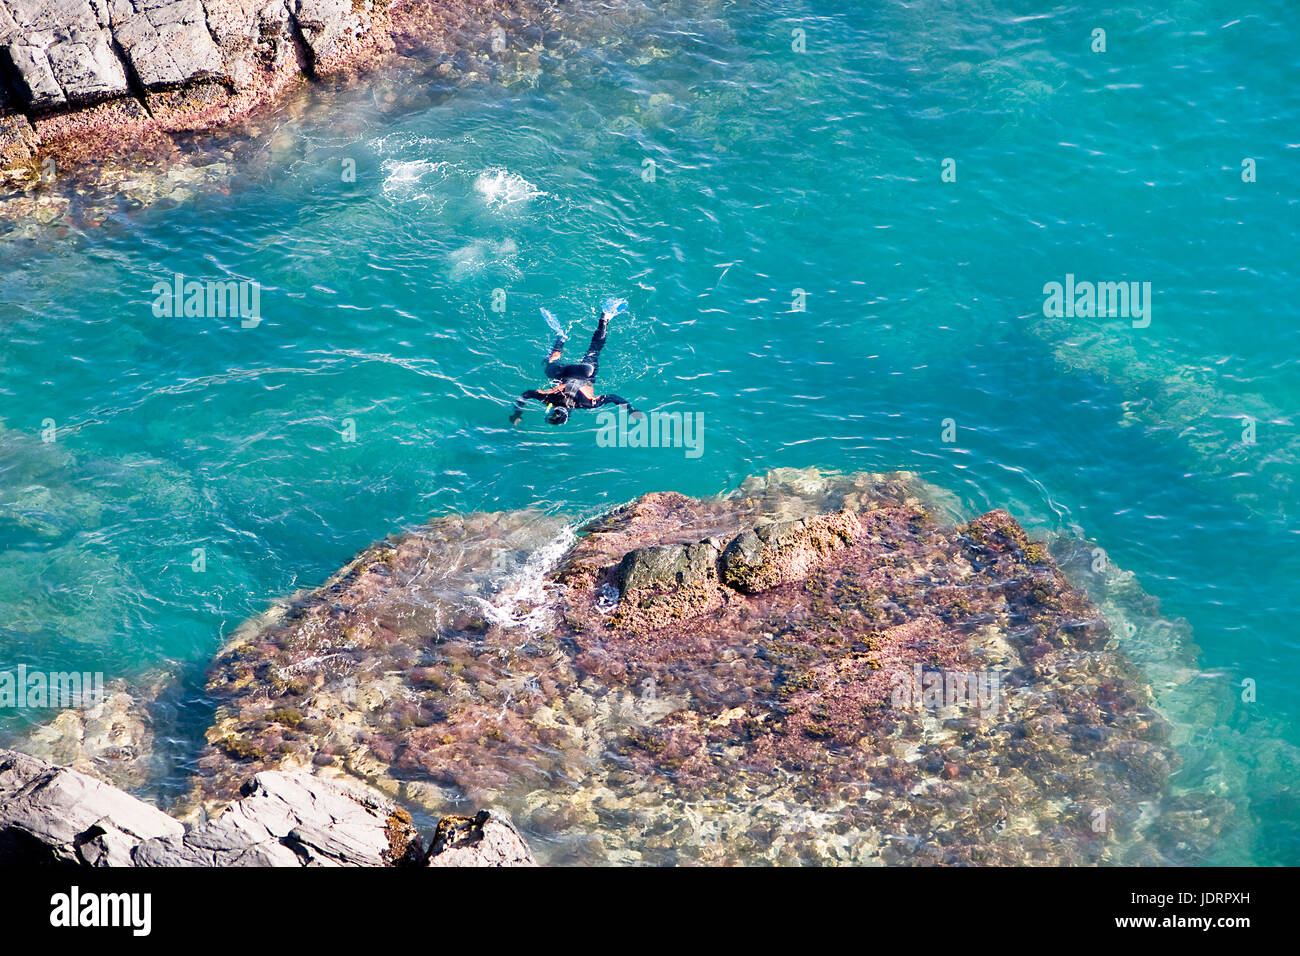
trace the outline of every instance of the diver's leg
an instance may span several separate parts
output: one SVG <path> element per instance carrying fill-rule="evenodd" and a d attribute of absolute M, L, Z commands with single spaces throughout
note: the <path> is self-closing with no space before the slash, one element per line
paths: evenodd
<path fill-rule="evenodd" d="M 560 370 L 568 367 L 560 361 L 563 349 L 566 342 L 565 335 L 557 334 L 548 357 L 544 366 L 544 373 L 549 378 L 561 378 Z"/>
<path fill-rule="evenodd" d="M 589 377 L 594 378 L 598 368 L 598 358 L 600 352 L 606 344 L 608 325 L 608 316 L 602 315 L 592 338 L 589 348 L 582 361 L 591 368 Z"/>

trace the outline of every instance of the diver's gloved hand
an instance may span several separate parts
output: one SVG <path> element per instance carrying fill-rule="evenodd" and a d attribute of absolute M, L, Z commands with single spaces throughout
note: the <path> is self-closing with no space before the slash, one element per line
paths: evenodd
<path fill-rule="evenodd" d="M 509 417 L 509 421 L 512 426 L 516 426 L 522 418 L 522 411 L 516 408 Z"/>
<path fill-rule="evenodd" d="M 616 315 L 627 311 L 628 307 L 627 300 L 622 298 L 608 297 L 601 304 L 601 316 L 602 320 L 607 320 Z"/>

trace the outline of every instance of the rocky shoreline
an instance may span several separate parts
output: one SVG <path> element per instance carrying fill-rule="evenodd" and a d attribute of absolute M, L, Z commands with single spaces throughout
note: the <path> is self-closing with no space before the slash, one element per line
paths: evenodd
<path fill-rule="evenodd" d="M 448 817 L 441 820 L 427 850 L 408 812 L 372 792 L 302 773 L 260 773 L 244 783 L 236 800 L 211 820 L 187 826 L 154 807 L 92 777 L 14 751 L 0 750 L 0 865 L 123 867 L 330 866 L 535 866 L 529 849 L 507 818 L 484 810 L 472 817 Z"/>
<path fill-rule="evenodd" d="M 191 134 L 231 128 L 256 117 L 272 117 L 291 92 L 311 83 L 333 83 L 406 62 L 428 66 L 433 77 L 452 83 L 468 82 L 509 66 L 525 72 L 538 72 L 544 50 L 572 51 L 564 36 L 566 9 L 541 0 L 283 0 L 0 0 L 0 188 L 30 190 L 64 175 L 84 176 L 105 164 L 139 167 L 169 156 L 177 160 L 196 149 Z"/>
<path fill-rule="evenodd" d="M 324 586 L 279 603 L 238 630 L 210 668 L 206 693 L 218 703 L 188 794 L 167 819 L 222 820 L 279 773 L 307 786 L 361 787 L 373 806 L 404 807 L 422 819 L 472 819 L 483 808 L 514 822 L 542 863 L 1184 864 L 1202 862 L 1239 817 L 1230 789 L 1211 777 L 1180 780 L 1179 730 L 1157 709 L 1151 685 L 1088 595 L 1069 583 L 1050 554 L 1003 511 L 964 520 L 942 492 L 906 473 L 841 475 L 778 469 L 716 499 L 652 493 L 573 530 L 558 518 L 525 511 L 448 516 L 368 548 Z M 33 738 L 46 754 L 112 781 L 138 788 L 148 738 L 121 694 L 106 712 Z M 113 748 L 108 723 L 134 743 L 107 761 L 77 751 L 75 738 Z M 184 853 L 185 837 L 172 834 L 171 852 Z"/>
<path fill-rule="evenodd" d="M 0 169 L 50 157 L 60 164 L 92 161 L 116 153 L 155 146 L 170 133 L 214 128 L 272 102 L 294 82 L 337 75 L 390 47 L 388 4 L 350 0 L 0 0 Z"/>
<path fill-rule="evenodd" d="M 184 204 L 204 193 L 228 194 L 275 176 L 301 157 L 308 117 L 328 115 L 361 145 L 369 122 L 402 110 L 420 109 L 473 85 L 536 86 L 544 75 L 563 85 L 587 81 L 606 56 L 639 64 L 667 54 L 640 32 L 653 19 L 650 5 L 618 3 L 594 8 L 543 0 L 392 0 L 61 0 L 50 9 L 82 25 L 76 41 L 67 30 L 18 28 L 13 10 L 38 0 L 1 0 L 0 5 L 0 238 L 53 244 L 101 227 L 115 228 L 140 210 Z M 116 22 L 133 22 L 131 1 L 156 20 L 188 9 L 192 32 L 199 29 L 197 10 L 202 10 L 221 63 L 215 78 L 196 67 L 189 80 L 149 85 L 134 81 L 128 55 L 111 41 Z M 50 59 L 89 58 L 99 42 L 87 42 L 92 22 L 127 79 L 126 93 L 80 92 L 94 72 L 70 71 L 71 96 L 59 83 Z M 6 45 L 34 48 L 57 79 L 46 100 L 38 99 L 7 62 Z M 339 14 L 314 33 L 308 11 L 319 9 Z M 717 0 L 704 0 L 699 10 L 709 12 Z"/>

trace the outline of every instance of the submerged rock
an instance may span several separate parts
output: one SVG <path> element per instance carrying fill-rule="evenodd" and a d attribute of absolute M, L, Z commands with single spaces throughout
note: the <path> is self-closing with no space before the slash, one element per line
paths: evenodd
<path fill-rule="evenodd" d="M 548 567 L 535 556 L 556 551 L 556 525 L 524 512 L 446 518 L 367 550 L 335 579 L 243 628 L 217 659 L 207 688 L 221 703 L 201 765 L 194 800 L 219 803 L 249 771 L 291 768 L 360 780 L 439 815 L 486 803 L 507 808 L 552 862 L 1179 863 L 1200 860 L 1232 812 L 1221 797 L 1170 792 L 1179 759 L 1146 684 L 1089 598 L 1066 581 L 1049 553 L 1003 511 L 954 521 L 939 492 L 909 475 L 838 475 L 786 470 L 748 480 L 731 496 L 698 500 L 671 493 L 649 494 L 584 526 L 572 546 Z M 1167 840 L 1166 806 L 1186 839 Z"/>
<path fill-rule="evenodd" d="M 114 681 L 105 696 L 88 707 L 63 709 L 54 718 L 24 734 L 17 745 L 25 753 L 89 775 L 126 790 L 133 790 L 144 786 L 150 781 L 155 760 L 155 737 L 150 707 L 170 682 L 170 675 L 159 674 L 139 685 L 128 687 L 124 681 Z"/>

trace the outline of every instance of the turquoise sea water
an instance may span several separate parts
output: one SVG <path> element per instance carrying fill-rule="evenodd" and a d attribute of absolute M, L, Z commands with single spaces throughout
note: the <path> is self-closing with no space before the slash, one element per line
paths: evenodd
<path fill-rule="evenodd" d="M 775 466 L 914 471 L 955 492 L 970 511 L 1004 506 L 1037 533 L 1080 536 L 1100 544 L 1200 645 L 1205 692 L 1223 702 L 1257 830 L 1222 860 L 1300 863 L 1300 808 L 1289 773 L 1263 756 L 1300 740 L 1297 627 L 1300 352 L 1293 259 L 1300 166 L 1294 18 L 1285 3 L 1169 2 L 1113 9 L 926 0 L 849 10 L 839 3 L 670 3 L 611 26 L 565 64 L 543 55 L 540 76 L 453 92 L 409 73 L 314 95 L 237 155 L 229 182 L 184 201 L 0 236 L 0 661 L 134 678 L 160 665 L 179 665 L 194 687 L 224 635 L 275 597 L 320 582 L 371 540 L 439 513 L 538 505 L 578 517 L 657 488 L 706 495 Z M 514 395 L 535 386 L 550 334 L 536 309 L 555 310 L 582 350 L 600 297 L 626 294 L 632 313 L 615 321 L 598 383 L 644 408 L 703 413 L 705 450 L 600 448 L 590 412 L 555 430 L 534 406 L 516 430 L 506 422 Z M 1122 318 L 1055 320 L 1043 315 L 1045 282 L 1083 279 L 1150 282 L 1155 296 L 1147 329 Z M 262 321 L 155 316 L 153 285 L 176 275 L 258 282 Z M 201 733 L 206 706 L 197 692 L 171 734 Z M 14 732 L 26 715 L 3 714 L 0 732 Z M 1244 679 L 1257 682 L 1255 702 L 1239 700 Z M 1242 181 L 1243 159 L 1256 161 L 1257 182 Z M 1096 28 L 1106 30 L 1106 52 L 1091 50 Z M 943 160 L 955 160 L 956 182 L 942 181 Z"/>

